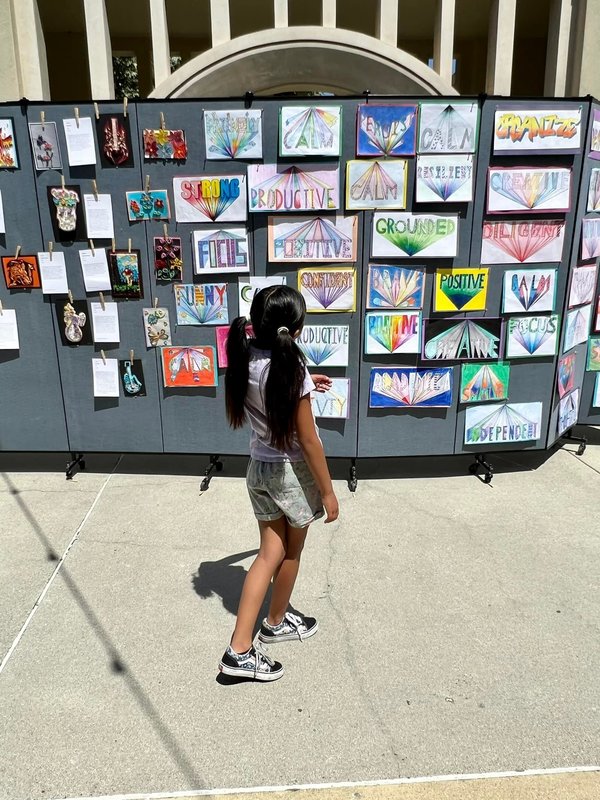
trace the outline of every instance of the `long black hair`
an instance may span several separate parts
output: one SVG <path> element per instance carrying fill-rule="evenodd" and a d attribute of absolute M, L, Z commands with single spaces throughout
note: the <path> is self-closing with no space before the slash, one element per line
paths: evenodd
<path fill-rule="evenodd" d="M 280 450 L 288 448 L 293 440 L 295 415 L 305 378 L 305 358 L 293 338 L 302 328 L 306 311 L 305 301 L 301 294 L 293 288 L 283 285 L 264 288 L 255 294 L 250 311 L 250 318 L 254 334 L 254 342 L 259 349 L 271 350 L 271 362 L 264 388 L 266 414 L 271 438 L 270 445 Z M 245 420 L 244 402 L 246 397 L 249 375 L 250 342 L 245 331 L 249 321 L 244 317 L 237 317 L 231 324 L 227 340 L 227 353 L 228 365 L 225 377 L 226 410 L 229 423 L 234 428 L 241 427 Z"/>

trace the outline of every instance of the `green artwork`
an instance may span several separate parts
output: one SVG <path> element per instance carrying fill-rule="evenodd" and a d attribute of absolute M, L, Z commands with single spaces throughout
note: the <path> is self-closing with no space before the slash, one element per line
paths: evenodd
<path fill-rule="evenodd" d="M 510 364 L 500 362 L 496 364 L 466 364 L 462 365 L 460 392 L 460 402 L 467 403 L 501 400 L 508 398 L 508 390 L 510 371 Z"/>

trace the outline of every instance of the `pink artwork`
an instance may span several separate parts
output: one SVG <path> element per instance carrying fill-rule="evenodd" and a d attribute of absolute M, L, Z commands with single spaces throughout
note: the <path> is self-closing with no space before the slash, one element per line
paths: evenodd
<path fill-rule="evenodd" d="M 481 264 L 528 263 L 548 263 L 561 261 L 564 241 L 565 225 L 564 220 L 547 220 L 531 221 L 520 220 L 498 222 L 486 221 L 483 225 Z"/>
<path fill-rule="evenodd" d="M 216 336 L 217 357 L 218 367 L 221 368 L 227 368 L 228 364 L 226 347 L 228 334 L 229 334 L 230 326 L 220 326 L 215 328 Z M 252 325 L 248 325 L 246 328 L 247 337 L 253 337 Z"/>

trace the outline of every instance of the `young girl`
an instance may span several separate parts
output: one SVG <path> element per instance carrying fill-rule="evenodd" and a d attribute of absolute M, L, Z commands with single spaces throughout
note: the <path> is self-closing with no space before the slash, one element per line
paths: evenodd
<path fill-rule="evenodd" d="M 219 669 L 227 675 L 248 677 L 261 681 L 274 681 L 283 675 L 283 666 L 268 656 L 253 640 L 254 626 L 271 580 L 273 584 L 268 616 L 263 620 L 258 637 L 262 643 L 305 639 L 317 633 L 318 625 L 316 619 L 290 613 L 287 609 L 298 572 L 301 553 L 310 523 L 326 514 L 326 523 L 338 518 L 338 502 L 334 493 L 322 445 L 316 429 L 310 399 L 310 391 L 328 389 L 332 381 L 325 376 L 309 376 L 304 357 L 294 340 L 302 330 L 306 310 L 304 299 L 296 290 L 286 286 L 266 287 L 256 294 L 251 305 L 250 317 L 255 339 L 249 340 L 246 333 L 248 319 L 237 317 L 231 325 L 227 341 L 228 366 L 225 379 L 227 417 L 231 425 L 238 429 L 247 419 L 251 425 L 250 460 L 247 472 L 247 486 L 260 532 L 260 550 L 245 579 L 232 640 L 220 662 Z"/>

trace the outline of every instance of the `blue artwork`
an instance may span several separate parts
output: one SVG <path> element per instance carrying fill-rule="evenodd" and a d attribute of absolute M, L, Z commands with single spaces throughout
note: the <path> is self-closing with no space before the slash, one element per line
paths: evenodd
<path fill-rule="evenodd" d="M 380 265 L 370 264 L 368 268 L 367 309 L 421 309 L 423 305 L 423 294 L 425 279 L 425 272 L 420 269 L 413 269 L 390 265 Z"/>
<path fill-rule="evenodd" d="M 393 367 L 375 367 L 371 369 L 369 403 L 369 408 L 450 407 L 452 403 L 453 367 L 439 368 Z"/>
<path fill-rule="evenodd" d="M 168 220 L 170 216 L 170 211 L 169 200 L 167 190 L 160 189 L 149 191 L 132 191 L 126 192 L 128 215 L 129 221 L 148 220 Z"/>
<path fill-rule="evenodd" d="M 414 155 L 416 150 L 417 105 L 386 105 L 360 104 L 357 110 L 357 155 L 374 157 L 385 156 L 399 156 Z"/>

